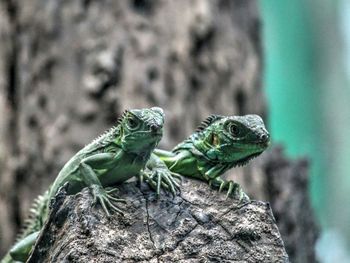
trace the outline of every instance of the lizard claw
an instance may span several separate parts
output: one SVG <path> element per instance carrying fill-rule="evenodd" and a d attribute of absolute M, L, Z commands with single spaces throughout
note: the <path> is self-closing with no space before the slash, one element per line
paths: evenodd
<path fill-rule="evenodd" d="M 126 203 L 126 199 L 120 199 L 113 196 L 111 194 L 119 190 L 116 188 L 106 190 L 102 187 L 98 185 L 92 185 L 91 188 L 94 199 L 93 198 L 93 202 L 95 205 L 98 201 L 102 207 L 107 216 L 110 217 L 110 210 L 120 213 L 122 215 L 124 215 L 123 211 L 118 207 L 114 204 L 111 202 L 113 201 L 117 203 Z"/>
<path fill-rule="evenodd" d="M 183 180 L 183 176 L 180 175 L 180 174 L 173 172 L 171 172 L 171 174 L 172 176 L 180 181 L 180 184 Z"/>
<path fill-rule="evenodd" d="M 219 187 L 218 191 L 221 192 L 225 189 L 227 189 L 226 198 L 226 199 L 230 197 L 231 197 L 239 201 L 239 203 L 246 202 L 250 201 L 249 197 L 246 195 L 239 184 L 231 180 L 227 181 L 220 178 L 216 178 L 209 180 L 209 186 Z"/>
<path fill-rule="evenodd" d="M 229 181 L 227 182 L 228 184 L 228 190 L 226 195 L 226 199 L 227 198 L 231 195 L 234 188 L 235 184 L 233 181 Z M 236 185 L 238 185 L 237 183 Z"/>
<path fill-rule="evenodd" d="M 106 188 L 106 193 L 108 194 L 112 194 L 116 192 L 119 192 L 119 189 L 114 187 L 115 188 L 111 187 L 107 187 L 109 188 Z"/>
<path fill-rule="evenodd" d="M 243 191 L 242 187 L 237 183 L 231 181 L 229 181 L 233 183 L 233 188 L 234 188 L 232 192 L 234 199 L 237 199 L 239 202 L 239 204 L 245 203 L 250 201 L 250 199 L 247 194 Z M 231 193 L 230 194 L 231 196 Z"/>
<path fill-rule="evenodd" d="M 179 182 L 176 181 L 176 179 L 180 179 L 181 176 L 172 172 L 171 172 L 166 168 L 154 168 L 153 170 L 143 171 L 143 175 L 146 179 L 146 182 L 156 191 L 156 195 L 159 196 L 160 194 L 160 189 L 163 188 L 169 191 L 175 196 L 178 190 L 179 191 L 180 190 L 180 186 Z"/>
<path fill-rule="evenodd" d="M 239 203 L 242 204 L 247 203 L 251 201 L 249 197 L 246 193 L 242 191 L 239 198 Z"/>
<path fill-rule="evenodd" d="M 226 182 L 222 182 L 220 185 L 219 190 L 218 189 L 219 193 L 221 193 L 223 189 L 226 184 Z"/>

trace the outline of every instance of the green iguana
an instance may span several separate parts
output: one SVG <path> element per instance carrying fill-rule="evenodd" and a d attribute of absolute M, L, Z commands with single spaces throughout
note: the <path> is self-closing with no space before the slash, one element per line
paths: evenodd
<path fill-rule="evenodd" d="M 205 120 L 204 120 L 193 134 L 175 147 L 171 152 L 167 151 L 156 149 L 146 165 L 148 172 L 145 177 L 147 181 L 152 187 L 157 189 L 157 194 L 159 194 L 161 184 L 168 189 L 170 173 L 166 173 L 167 168 L 171 171 L 172 175 L 178 174 L 207 181 L 211 186 L 218 187 L 220 191 L 227 188 L 227 197 L 233 193 L 238 194 L 240 200 L 244 197 L 248 198 L 242 190 L 239 184 L 232 181 L 226 181 L 219 177 L 229 169 L 236 166 L 243 166 L 253 158 L 261 154 L 268 146 L 270 142 L 270 138 L 262 119 L 258 115 L 230 116 L 211 115 Z"/>
<path fill-rule="evenodd" d="M 40 230 L 48 214 L 48 208 L 50 200 L 64 184 L 68 183 L 67 193 L 72 194 L 76 193 L 86 186 L 90 188 L 94 197 L 95 202 L 99 202 L 106 214 L 109 215 L 109 210 L 113 210 L 121 213 L 121 209 L 115 204 L 126 201 L 110 195 L 118 189 L 115 188 L 108 190 L 104 187 L 121 183 L 138 174 L 144 167 L 152 152 L 162 137 L 164 118 L 163 109 L 156 107 L 148 109 L 137 109 L 125 111 L 121 118 L 119 119 L 118 124 L 86 146 L 75 155 L 67 162 L 59 173 L 56 179 L 47 192 L 36 200 L 35 205 L 31 211 L 31 216 L 17 242 L 1 262 L 4 263 L 26 260 Z M 173 187 L 170 182 L 168 188 Z"/>

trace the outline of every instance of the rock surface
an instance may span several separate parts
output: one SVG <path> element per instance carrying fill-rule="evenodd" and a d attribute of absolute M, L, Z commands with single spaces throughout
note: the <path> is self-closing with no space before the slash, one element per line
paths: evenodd
<path fill-rule="evenodd" d="M 92 207 L 92 196 L 87 188 L 75 196 L 66 196 L 62 189 L 52 206 L 52 211 L 32 253 L 29 263 L 40 262 L 171 262 L 245 262 L 249 263 L 260 262 L 289 262 L 285 249 L 270 208 L 267 203 L 256 201 L 240 204 L 209 188 L 206 183 L 198 181 L 185 179 L 182 183 L 182 193 L 175 197 L 164 194 L 157 200 L 153 191 L 146 186 L 138 187 L 136 183 L 125 183 L 120 188 L 120 196 L 128 199 L 125 216 L 114 214 L 109 218 L 105 216 L 103 210 L 99 207 Z"/>

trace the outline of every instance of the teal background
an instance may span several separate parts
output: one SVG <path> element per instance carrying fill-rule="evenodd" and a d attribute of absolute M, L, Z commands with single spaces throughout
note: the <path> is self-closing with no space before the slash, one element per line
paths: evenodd
<path fill-rule="evenodd" d="M 308 0 L 283 1 L 279 0 L 260 0 L 260 6 L 262 17 L 265 61 L 264 78 L 264 85 L 267 96 L 269 108 L 269 124 L 273 140 L 284 145 L 289 156 L 293 158 L 306 157 L 310 158 L 310 197 L 322 230 L 317 250 L 321 262 L 350 262 L 350 106 L 350 0 L 320 0 L 316 1 Z"/>

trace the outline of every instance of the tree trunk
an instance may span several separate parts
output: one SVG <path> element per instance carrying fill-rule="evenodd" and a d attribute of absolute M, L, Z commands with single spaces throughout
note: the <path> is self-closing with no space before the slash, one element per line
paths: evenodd
<path fill-rule="evenodd" d="M 319 234 L 319 227 L 315 220 L 315 216 L 312 209 L 309 197 L 308 186 L 308 162 L 304 159 L 293 161 L 287 159 L 280 147 L 274 147 L 262 161 L 261 166 L 264 182 L 262 187 L 265 196 L 258 199 L 263 200 L 269 200 L 280 231 L 286 247 L 291 262 L 298 263 L 311 262 L 317 262 L 314 247 Z M 250 196 L 256 196 L 252 192 Z"/>
<path fill-rule="evenodd" d="M 153 190 L 141 189 L 133 183 L 125 184 L 120 187 L 120 197 L 128 199 L 128 203 L 125 207 L 126 215 L 115 214 L 108 219 L 102 209 L 91 208 L 93 204 L 93 199 L 87 188 L 80 193 L 74 196 L 65 197 L 63 189 L 52 206 L 51 213 L 41 234 L 36 243 L 35 248 L 28 263 L 45 262 L 51 263 L 58 262 L 206 262 L 245 262 L 249 263 L 262 262 L 289 262 L 285 249 L 269 205 L 265 203 L 256 201 L 240 204 L 229 199 L 225 199 L 225 195 L 212 190 L 206 183 L 187 179 L 182 182 L 181 194 L 175 197 L 163 194 L 158 201 Z"/>
<path fill-rule="evenodd" d="M 107 0 L 47 1 L 31 0 L 2 0 L 0 4 L 0 110 L 0 161 L 0 254 L 4 253 L 11 244 L 35 196 L 44 191 L 56 176 L 59 170 L 72 155 L 95 137 L 114 124 L 121 112 L 126 108 L 148 107 L 155 105 L 164 108 L 166 115 L 165 134 L 160 147 L 169 149 L 190 134 L 202 119 L 213 113 L 228 115 L 254 113 L 265 116 L 265 104 L 260 83 L 261 73 L 260 23 L 256 2 L 252 0 L 178 0 L 127 0 L 113 1 Z M 264 161 L 260 160 L 246 169 L 234 169 L 227 175 L 243 183 L 249 195 L 277 204 L 276 196 L 270 192 Z M 287 193 L 293 197 L 298 190 L 305 197 L 306 181 L 303 186 Z M 310 242 L 309 249 L 313 255 L 314 237 Z M 283 226 L 286 218 L 281 214 L 278 219 Z M 279 183 L 280 191 L 285 191 L 284 184 Z M 288 229 L 283 238 L 289 239 Z M 290 250 L 296 251 L 292 241 Z M 296 224 L 294 228 L 299 229 L 300 224 Z"/>

